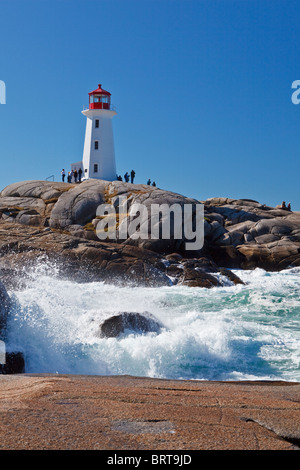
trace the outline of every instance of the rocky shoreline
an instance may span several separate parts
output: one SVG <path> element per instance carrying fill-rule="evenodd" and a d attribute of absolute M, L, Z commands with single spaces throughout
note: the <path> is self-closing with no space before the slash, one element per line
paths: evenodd
<path fill-rule="evenodd" d="M 11 184 L 0 192 L 0 307 L 0 339 L 5 340 L 5 328 L 9 307 L 9 300 L 6 290 L 23 288 L 30 280 L 31 271 L 42 268 L 52 275 L 59 276 L 78 282 L 99 281 L 121 285 L 154 287 L 178 285 L 207 288 L 244 283 L 231 269 L 252 269 L 257 267 L 272 271 L 300 266 L 300 213 L 270 207 L 248 199 L 213 198 L 206 201 L 200 201 L 154 187 L 114 181 L 88 180 L 79 184 L 59 183 L 44 181 L 27 181 Z M 187 251 L 184 235 L 177 240 L 173 235 L 169 239 L 133 238 L 100 240 L 97 235 L 97 226 L 101 218 L 96 215 L 99 204 L 107 204 L 114 207 L 119 212 L 114 224 L 120 224 L 121 217 L 130 220 L 129 210 L 135 204 L 142 204 L 146 207 L 165 204 L 169 207 L 176 203 L 182 207 L 187 204 L 193 207 L 195 219 L 195 204 L 201 202 L 204 206 L 204 247 L 197 251 Z M 130 325 L 151 331 L 153 321 L 148 314 L 141 316 L 139 312 L 119 312 L 119 316 L 110 322 L 111 334 L 116 336 L 130 319 Z M 7 357 L 7 365 L 1 370 L 5 373 L 22 372 L 24 368 L 24 361 L 19 351 L 12 351 Z M 127 201 L 125 214 L 120 212 L 120 199 Z M 148 227 L 152 225 L 151 215 L 149 211 Z"/>
<path fill-rule="evenodd" d="M 300 213 L 271 207 L 246 199 L 213 198 L 206 201 L 197 201 L 157 188 L 127 183 L 89 180 L 78 185 L 40 181 L 27 181 L 10 185 L 0 193 L 0 340 L 5 340 L 6 321 L 9 314 L 10 300 L 6 289 L 21 289 L 30 281 L 30 272 L 42 266 L 53 274 L 79 282 L 100 281 L 117 284 L 150 287 L 180 285 L 208 288 L 243 283 L 231 269 L 252 269 L 258 267 L 272 272 L 300 266 Z M 0 449 L 60 449 L 153 450 L 167 449 L 212 450 L 286 450 L 299 449 L 300 436 L 299 421 L 300 384 L 280 382 L 208 382 L 154 379 L 122 376 L 110 377 L 33 375 L 24 373 L 24 359 L 18 351 L 7 353 L 7 362 L 0 372 L 0 408 L 1 414 Z M 203 202 L 205 209 L 205 245 L 199 252 L 187 252 L 184 248 L 184 240 L 99 240 L 96 233 L 98 205 L 104 203 L 117 205 L 119 196 L 125 197 L 129 205 L 139 202 L 146 204 L 181 204 Z M 121 311 L 118 316 L 107 320 L 99 330 L 99 335 L 116 336 L 128 325 L 147 331 L 159 331 L 160 325 L 150 316 Z"/>
<path fill-rule="evenodd" d="M 28 181 L 11 184 L 0 192 L 0 280 L 10 284 L 25 276 L 27 271 L 40 260 L 54 266 L 60 274 L 81 282 L 91 280 L 137 285 L 154 286 L 179 284 L 195 287 L 213 287 L 221 285 L 227 280 L 233 283 L 242 283 L 240 279 L 232 273 L 230 269 L 252 269 L 258 267 L 272 272 L 300 265 L 300 213 L 270 207 L 248 199 L 213 198 L 206 201 L 198 201 L 162 189 L 128 183 L 87 180 L 80 184 L 59 183 L 40 181 Z M 190 204 L 203 203 L 205 210 L 205 243 L 200 251 L 185 251 L 185 239 L 155 240 L 98 240 L 96 229 L 99 218 L 95 215 L 99 204 L 111 204 L 117 207 L 120 197 L 125 198 L 129 209 L 133 204 L 141 203 L 149 207 L 153 204 Z"/>
<path fill-rule="evenodd" d="M 300 213 L 270 207 L 248 199 L 213 198 L 206 201 L 197 201 L 159 188 L 116 181 L 87 180 L 79 184 L 59 183 L 44 181 L 27 181 L 11 184 L 0 192 L 0 266 L 1 296 L 0 335 L 4 335 L 8 299 L 6 288 L 21 289 L 30 279 L 30 271 L 42 267 L 52 273 L 78 282 L 99 281 L 122 285 L 143 286 L 151 287 L 179 285 L 207 288 L 244 283 L 231 269 L 252 269 L 258 267 L 271 271 L 300 266 Z M 99 204 L 107 204 L 119 210 L 115 225 L 120 224 L 120 220 L 130 219 L 129 210 L 135 204 L 142 204 L 146 207 L 165 204 L 169 206 L 188 204 L 194 208 L 200 202 L 204 205 L 204 247 L 197 251 L 186 251 L 186 238 L 154 239 L 132 238 L 111 240 L 98 238 L 96 229 L 101 218 L 96 215 Z M 120 213 L 120 199 L 126 202 L 126 212 Z M 149 211 L 148 227 L 153 222 Z M 18 358 L 14 356 L 12 361 L 14 365 Z M 142 322 L 149 322 L 149 318 L 143 318 Z M 123 312 L 128 316 L 132 312 Z"/>

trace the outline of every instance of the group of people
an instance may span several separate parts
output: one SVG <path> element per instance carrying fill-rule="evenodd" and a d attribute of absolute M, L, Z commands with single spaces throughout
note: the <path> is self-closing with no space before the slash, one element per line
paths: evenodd
<path fill-rule="evenodd" d="M 124 175 L 124 180 L 125 182 L 129 182 L 134 183 L 135 173 L 135 172 L 133 169 L 130 174 L 130 176 L 128 172 L 127 171 Z M 121 175 L 117 175 L 117 180 L 119 181 L 123 181 L 123 179 Z M 147 185 L 151 185 L 151 180 L 149 179 L 148 178 Z M 156 184 L 154 180 L 151 186 L 156 187 Z"/>
<path fill-rule="evenodd" d="M 75 182 L 75 183 L 79 182 L 80 184 L 82 177 L 83 170 L 80 167 L 79 170 L 70 170 L 67 175 L 67 182 L 70 183 Z M 126 172 L 124 175 L 124 181 L 134 183 L 135 174 L 135 170 L 131 170 L 131 173 Z M 62 178 L 62 182 L 65 182 L 66 174 L 65 170 L 63 169 L 62 168 L 61 174 Z M 121 175 L 116 175 L 117 180 L 119 181 L 123 181 L 123 179 Z M 151 180 L 149 179 L 148 178 L 147 185 L 151 185 Z M 156 187 L 156 184 L 154 180 L 152 183 L 152 187 Z"/>
<path fill-rule="evenodd" d="M 289 204 L 287 206 L 285 201 L 283 201 L 281 205 L 281 208 L 285 210 L 291 211 L 291 203 L 287 203 Z"/>
<path fill-rule="evenodd" d="M 135 173 L 135 171 L 133 170 L 131 170 L 130 176 L 127 171 L 124 175 L 124 180 L 125 182 L 129 182 L 130 179 L 131 183 L 134 183 Z M 123 181 L 123 179 L 121 175 L 117 175 L 117 180 L 119 181 Z"/>
<path fill-rule="evenodd" d="M 82 177 L 82 173 L 83 173 L 81 168 L 79 168 L 78 172 L 75 168 L 75 170 L 70 170 L 67 175 L 67 181 L 68 183 L 72 183 L 74 181 L 75 183 L 79 182 L 80 184 Z M 62 178 L 62 182 L 65 182 L 66 173 L 64 169 L 63 168 L 61 172 Z"/>

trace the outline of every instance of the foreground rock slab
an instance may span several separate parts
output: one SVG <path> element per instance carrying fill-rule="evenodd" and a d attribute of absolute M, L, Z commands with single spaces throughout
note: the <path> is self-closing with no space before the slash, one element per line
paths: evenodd
<path fill-rule="evenodd" d="M 110 450 L 297 450 L 300 446 L 300 384 L 280 382 L 220 382 L 184 381 L 116 376 L 105 377 L 97 376 L 26 375 L 0 376 L 0 449 L 87 449 Z"/>

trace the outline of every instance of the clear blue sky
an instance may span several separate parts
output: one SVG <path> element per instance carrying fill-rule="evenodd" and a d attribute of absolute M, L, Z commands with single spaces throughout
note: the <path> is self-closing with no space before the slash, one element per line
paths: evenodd
<path fill-rule="evenodd" d="M 0 105 L 0 152 L 1 160 L 0 189 L 13 182 L 32 179 L 44 179 L 53 174 L 59 182 L 61 169 L 82 158 L 85 127 L 85 119 L 81 112 L 90 92 L 100 83 L 111 92 L 118 114 L 113 120 L 118 174 L 135 168 L 137 182 L 145 183 L 149 177 L 160 187 L 202 200 L 214 196 L 225 196 L 235 198 L 251 198 L 273 206 L 284 200 L 291 202 L 293 209 L 300 210 L 300 105 L 291 104 L 292 82 L 300 78 L 300 2 L 292 0 L 8 0 L 0 0 L 0 80 L 6 81 L 7 105 Z"/>

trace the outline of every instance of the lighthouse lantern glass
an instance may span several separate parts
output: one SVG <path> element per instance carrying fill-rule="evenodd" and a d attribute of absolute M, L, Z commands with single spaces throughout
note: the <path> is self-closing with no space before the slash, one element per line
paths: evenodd
<path fill-rule="evenodd" d="M 89 102 L 91 106 L 92 104 L 92 108 L 97 109 L 110 109 L 110 96 L 100 94 L 98 95 L 94 94 L 96 95 L 90 95 L 90 97 Z"/>

